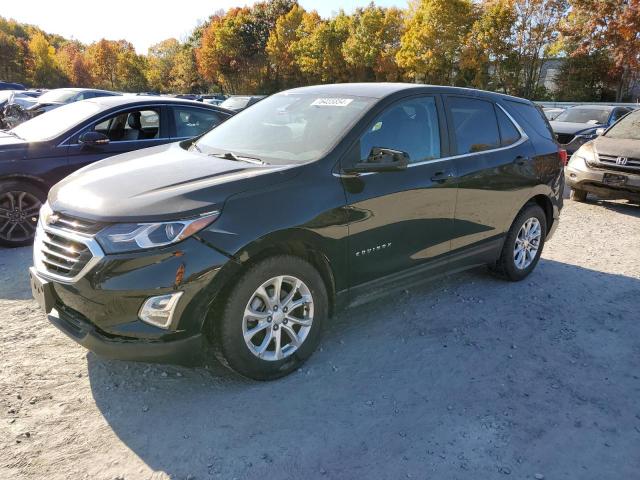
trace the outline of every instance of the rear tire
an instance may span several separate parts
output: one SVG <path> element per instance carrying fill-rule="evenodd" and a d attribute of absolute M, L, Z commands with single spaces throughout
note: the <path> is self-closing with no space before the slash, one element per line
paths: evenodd
<path fill-rule="evenodd" d="M 491 270 L 501 277 L 510 281 L 520 281 L 527 277 L 536 267 L 543 249 L 547 232 L 547 226 L 546 215 L 539 205 L 529 204 L 523 208 L 514 221 L 505 239 L 501 254 L 496 264 L 492 266 Z"/>
<path fill-rule="evenodd" d="M 7 247 L 18 247 L 32 245 L 34 237 L 41 205 L 46 201 L 46 193 L 39 188 L 27 182 L 12 180 L 0 183 L 0 245 Z"/>
<path fill-rule="evenodd" d="M 211 341 L 215 355 L 222 364 L 243 376 L 257 380 L 273 380 L 288 374 L 298 368 L 315 350 L 320 340 L 323 324 L 328 315 L 328 297 L 326 287 L 318 271 L 309 263 L 297 257 L 286 255 L 278 255 L 261 261 L 248 269 L 231 288 L 213 324 Z"/>
<path fill-rule="evenodd" d="M 570 192 L 570 198 L 572 201 L 581 202 L 585 202 L 587 198 L 587 192 L 583 190 L 575 189 L 572 188 Z"/>

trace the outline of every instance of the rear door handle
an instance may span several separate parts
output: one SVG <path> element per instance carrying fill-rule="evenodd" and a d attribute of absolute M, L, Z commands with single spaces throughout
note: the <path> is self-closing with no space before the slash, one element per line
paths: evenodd
<path fill-rule="evenodd" d="M 449 171 L 439 171 L 435 173 L 434 173 L 432 177 L 431 176 L 431 181 L 438 183 L 443 183 L 447 180 L 453 177 L 453 172 Z"/>

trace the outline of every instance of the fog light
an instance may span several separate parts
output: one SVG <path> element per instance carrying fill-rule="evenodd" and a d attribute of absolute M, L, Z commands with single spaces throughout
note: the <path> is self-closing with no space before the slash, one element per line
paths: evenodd
<path fill-rule="evenodd" d="M 140 309 L 138 316 L 144 322 L 161 328 L 166 329 L 171 325 L 175 308 L 183 293 L 184 292 L 177 292 L 175 293 L 151 297 L 147 299 Z"/>

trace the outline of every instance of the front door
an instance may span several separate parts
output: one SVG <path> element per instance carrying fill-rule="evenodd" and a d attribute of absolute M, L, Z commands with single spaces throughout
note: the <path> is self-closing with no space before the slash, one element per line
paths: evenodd
<path fill-rule="evenodd" d="M 389 106 L 371 122 L 343 163 L 343 167 L 356 162 L 367 161 L 372 148 L 385 148 L 407 152 L 410 164 L 406 170 L 363 174 L 355 176 L 342 175 L 350 216 L 349 230 L 350 284 L 354 286 L 392 274 L 450 252 L 456 194 L 456 175 L 452 161 L 443 158 L 447 150 L 442 109 L 439 96 L 418 96 L 403 100 Z"/>
<path fill-rule="evenodd" d="M 142 106 L 114 113 L 93 123 L 72 137 L 69 151 L 68 174 L 84 166 L 102 159 L 122 153 L 154 146 L 173 141 L 169 134 L 161 107 Z M 88 131 L 94 131 L 105 134 L 109 139 L 109 144 L 97 146 L 88 146 L 80 144 L 78 140 L 81 134 Z"/>

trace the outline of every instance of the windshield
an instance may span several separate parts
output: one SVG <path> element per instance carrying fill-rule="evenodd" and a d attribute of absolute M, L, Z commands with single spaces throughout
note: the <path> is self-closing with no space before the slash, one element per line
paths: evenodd
<path fill-rule="evenodd" d="M 78 94 L 78 91 L 62 89 L 54 90 L 45 93 L 38 98 L 38 103 L 65 103 Z"/>
<path fill-rule="evenodd" d="M 281 93 L 267 98 L 234 116 L 205 135 L 196 143 L 196 147 L 205 153 L 231 153 L 241 156 L 257 157 L 268 163 L 305 163 L 319 159 L 331 149 L 351 126 L 375 103 L 376 99 L 344 95 L 339 97 L 314 94 Z"/>
<path fill-rule="evenodd" d="M 231 109 L 241 109 L 245 107 L 250 102 L 250 97 L 232 97 L 222 102 L 221 107 Z"/>
<path fill-rule="evenodd" d="M 53 110 L 44 113 L 15 127 L 11 131 L 20 137 L 28 141 L 42 141 L 54 138 L 89 118 L 101 110 L 101 106 L 90 101 L 83 101 L 62 106 Z"/>
<path fill-rule="evenodd" d="M 583 123 L 606 124 L 610 115 L 610 109 L 594 108 L 581 108 L 570 108 L 566 110 L 557 117 L 556 117 L 555 121 L 562 122 Z"/>
<path fill-rule="evenodd" d="M 624 117 L 606 132 L 605 136 L 609 138 L 622 139 L 627 139 L 640 140 L 640 111 L 636 111 Z"/>

